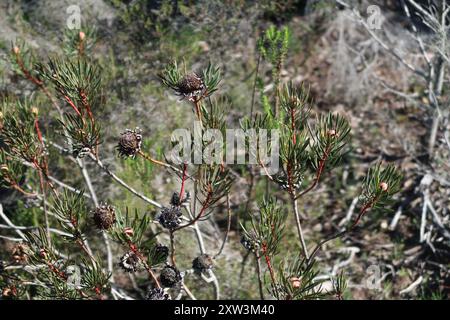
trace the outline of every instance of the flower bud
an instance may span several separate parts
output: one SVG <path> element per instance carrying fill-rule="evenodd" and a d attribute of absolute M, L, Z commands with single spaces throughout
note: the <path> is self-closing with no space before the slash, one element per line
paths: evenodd
<path fill-rule="evenodd" d="M 42 249 L 39 250 L 39 253 L 42 258 L 47 259 L 48 256 L 46 250 L 42 248 Z"/>
<path fill-rule="evenodd" d="M 328 132 L 328 134 L 330 137 L 334 137 L 338 135 L 337 134 L 336 130 L 332 129 L 331 128 Z"/>
<path fill-rule="evenodd" d="M 291 278 L 290 279 L 291 283 L 294 289 L 295 288 L 299 288 L 301 285 L 301 279 L 297 277 L 293 277 Z"/>
<path fill-rule="evenodd" d="M 131 236 L 130 237 L 134 235 L 134 230 L 132 228 L 128 227 L 124 228 L 124 232 L 127 236 Z"/>
<path fill-rule="evenodd" d="M 18 55 L 20 52 L 20 48 L 16 46 L 14 46 L 13 49 L 14 54 Z"/>
<path fill-rule="evenodd" d="M 383 191 L 387 191 L 388 187 L 388 184 L 384 182 L 381 182 L 380 185 L 381 190 Z"/>
<path fill-rule="evenodd" d="M 85 38 L 85 33 L 82 31 L 80 31 L 79 34 L 79 38 L 82 42 Z"/>

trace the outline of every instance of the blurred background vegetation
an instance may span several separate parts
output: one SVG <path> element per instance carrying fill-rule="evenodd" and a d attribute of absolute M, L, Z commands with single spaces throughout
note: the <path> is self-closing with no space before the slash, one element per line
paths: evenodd
<path fill-rule="evenodd" d="M 29 45 L 38 57 L 63 51 L 62 41 L 66 35 L 67 7 L 76 3 L 81 8 L 82 29 L 94 29 L 97 40 L 92 51 L 102 67 L 104 108 L 93 112 L 102 123 L 104 159 L 122 179 L 138 190 L 162 203 L 168 203 L 172 194 L 179 186 L 179 180 L 167 171 L 162 171 L 140 158 L 134 160 L 117 158 L 114 150 L 119 134 L 127 128 L 141 127 L 145 143 L 142 148 L 161 160 L 167 150 L 171 132 L 177 128 L 189 128 L 192 123 L 190 106 L 180 101 L 162 87 L 157 75 L 167 63 L 173 60 L 183 61 L 195 71 L 211 62 L 220 66 L 223 77 L 219 93 L 228 100 L 230 107 L 226 115 L 229 127 L 238 128 L 240 119 L 250 112 L 252 90 L 257 59 L 256 44 L 258 37 L 270 26 L 286 26 L 290 29 L 289 50 L 281 75 L 283 81 L 305 82 L 309 84 L 314 101 L 313 109 L 318 112 L 337 111 L 349 118 L 353 130 L 352 147 L 353 151 L 313 194 L 301 200 L 300 206 L 309 216 L 305 226 L 307 238 L 317 240 L 330 233 L 345 217 L 358 191 L 358 185 L 369 165 L 379 160 L 395 161 L 405 174 L 404 187 L 391 211 L 387 210 L 368 215 L 358 233 L 331 246 L 320 258 L 322 263 L 320 273 L 324 275 L 343 270 L 350 282 L 346 298 L 363 299 L 435 298 L 446 299 L 449 295 L 449 240 L 438 236 L 432 239 L 433 248 L 419 241 L 421 202 L 417 192 L 424 164 L 417 160 L 425 139 L 427 125 L 424 120 L 424 111 L 385 88 L 373 75 L 382 75 L 403 91 L 425 96 L 426 88 L 407 72 L 398 72 L 399 67 L 344 10 L 337 9 L 333 0 L 289 0 L 285 1 L 205 0 L 103 0 L 95 1 L 5 0 L 0 3 L 0 98 L 12 96 L 25 97 L 33 96 L 36 101 L 46 101 L 44 95 L 38 92 L 24 79 L 14 75 L 8 58 L 12 42 L 21 39 Z M 263 179 L 255 186 L 248 197 L 250 178 L 244 174 L 233 186 L 231 197 L 233 217 L 229 243 L 215 270 L 222 287 L 222 297 L 232 299 L 258 298 L 255 266 L 240 243 L 239 221 L 248 219 L 248 213 L 264 195 L 265 185 Z M 143 213 L 153 209 L 113 184 L 103 172 L 91 167 L 92 178 L 99 197 L 120 208 L 138 208 Z M 15 192 L 2 188 L 0 199 L 8 216 L 17 225 L 39 224 L 38 209 Z M 401 52 L 407 52 L 412 40 L 404 37 L 405 29 L 404 16 L 396 1 L 370 1 L 379 5 L 385 14 L 391 38 Z M 61 180 L 75 187 L 83 187 L 83 182 L 77 168 L 56 153 L 50 153 L 51 161 L 58 170 L 54 174 Z M 220 231 L 226 228 L 226 208 L 221 208 L 203 230 L 211 251 L 220 243 Z M 193 235 L 177 238 L 180 268 L 190 268 L 195 246 Z M 431 191 L 448 227 L 449 187 L 436 184 Z M 299 251 L 294 223 L 289 223 L 280 250 L 293 253 Z M 379 266 L 381 279 L 380 286 L 375 289 L 367 288 L 371 266 Z M 198 293 L 197 298 L 211 297 L 210 289 L 189 279 L 186 284 Z M 9 260 L 13 244 L 0 238 L 0 259 Z M 389 227 L 398 206 L 402 206 L 402 216 L 395 230 Z M 266 80 L 271 78 L 271 66 L 264 62 L 259 73 Z M 412 292 L 399 293 L 420 277 L 424 279 Z M 125 273 L 117 281 L 131 287 L 133 283 Z M 419 152 L 409 154 L 404 146 L 405 140 Z M 41 113 L 51 112 L 51 106 L 43 104 L 38 106 Z M 146 290 L 145 278 L 137 278 L 137 286 Z M 363 63 L 359 57 L 362 52 L 370 58 L 370 64 Z M 367 7 L 368 1 L 357 1 L 361 8 Z M 271 92 L 274 87 L 263 87 L 264 92 Z M 58 132 L 45 132 L 50 137 Z M 262 107 L 258 100 L 256 110 Z"/>

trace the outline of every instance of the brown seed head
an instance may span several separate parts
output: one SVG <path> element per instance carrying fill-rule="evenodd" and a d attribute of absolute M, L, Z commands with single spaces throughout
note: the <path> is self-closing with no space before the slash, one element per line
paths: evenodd
<path fill-rule="evenodd" d="M 192 96 L 197 95 L 204 89 L 204 85 L 203 81 L 197 74 L 193 73 L 188 73 L 180 80 L 178 84 L 178 88 L 181 94 L 185 96 Z"/>
<path fill-rule="evenodd" d="M 118 144 L 116 148 L 118 150 L 119 156 L 124 157 L 133 157 L 141 150 L 142 138 L 141 131 L 138 127 L 134 130 L 126 129 L 126 131 L 122 133 Z"/>
<path fill-rule="evenodd" d="M 199 273 L 201 273 L 212 268 L 213 264 L 213 259 L 207 254 L 202 254 L 193 260 L 193 264 L 192 266 L 195 271 Z"/>
<path fill-rule="evenodd" d="M 103 230 L 108 230 L 116 221 L 115 213 L 115 209 L 111 206 L 106 204 L 101 204 L 94 210 L 93 215 L 94 222 L 98 229 Z"/>
<path fill-rule="evenodd" d="M 121 257 L 119 265 L 124 271 L 129 272 L 136 272 L 138 269 L 140 260 L 137 254 L 132 251 L 129 251 Z"/>

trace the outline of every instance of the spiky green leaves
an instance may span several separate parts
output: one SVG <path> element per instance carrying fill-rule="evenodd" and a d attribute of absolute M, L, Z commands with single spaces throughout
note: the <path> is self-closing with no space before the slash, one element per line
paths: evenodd
<path fill-rule="evenodd" d="M 37 109 L 31 105 L 30 102 L 17 100 L 13 102 L 9 101 L 3 103 L 2 128 L 0 131 L 0 140 L 6 145 L 1 152 L 6 152 L 12 159 L 28 161 L 32 163 L 43 155 L 44 150 L 43 149 L 36 129 L 37 113 Z"/>
<path fill-rule="evenodd" d="M 40 228 L 27 234 L 27 242 L 29 246 L 27 253 L 31 265 L 39 266 L 39 273 L 37 273 L 37 279 L 48 285 L 41 287 L 38 296 L 45 298 L 77 299 L 86 298 L 98 298 L 108 286 L 109 274 L 104 273 L 98 263 L 92 259 L 81 258 L 81 260 L 75 261 L 68 259 L 62 259 L 60 255 L 48 241 L 45 228 Z"/>
<path fill-rule="evenodd" d="M 42 85 L 42 80 L 39 75 L 36 71 L 36 57 L 32 49 L 22 41 L 18 41 L 12 45 L 10 57 L 12 67 L 15 72 L 23 76 L 38 86 Z"/>
<path fill-rule="evenodd" d="M 83 289 L 92 291 L 97 299 L 103 292 L 106 292 L 110 285 L 109 283 L 109 279 L 112 275 L 104 272 L 99 264 L 95 262 L 89 261 L 84 259 L 84 266 L 81 279 L 81 288 Z"/>
<path fill-rule="evenodd" d="M 151 221 L 148 215 L 144 215 L 140 216 L 136 210 L 132 219 L 127 209 L 125 216 L 117 209 L 115 215 L 116 217 L 116 222 L 110 230 L 110 233 L 113 238 L 123 244 L 128 244 L 130 241 L 135 244 L 139 246 L 143 239 L 145 233 L 148 229 L 148 227 Z"/>
<path fill-rule="evenodd" d="M 284 86 L 280 93 L 280 104 L 284 111 L 291 121 L 289 122 L 291 128 L 293 123 L 297 129 L 301 129 L 305 126 L 306 122 L 310 115 L 311 107 L 310 89 L 302 83 L 299 87 L 294 85 L 290 82 Z M 294 121 L 292 124 L 292 118 Z"/>
<path fill-rule="evenodd" d="M 92 106 L 95 102 L 99 92 L 101 81 L 101 71 L 99 67 L 86 59 L 78 59 L 74 60 L 54 58 L 55 59 L 50 59 L 47 65 L 39 65 L 39 72 L 42 77 L 50 81 L 61 95 L 69 97 L 74 102 L 78 102 L 83 105 L 88 104 Z"/>
<path fill-rule="evenodd" d="M 10 156 L 6 152 L 3 148 L 0 151 L 0 187 L 11 187 L 21 182 L 24 176 L 26 171 L 24 166 L 20 162 L 12 160 Z"/>
<path fill-rule="evenodd" d="M 279 31 L 275 26 L 270 26 L 259 40 L 257 46 L 259 51 L 263 58 L 267 59 L 274 65 L 278 63 L 279 61 L 284 59 L 287 54 L 289 41 L 289 28 L 285 27 Z"/>
<path fill-rule="evenodd" d="M 100 127 L 98 123 L 87 120 L 77 115 L 66 113 L 64 122 L 59 120 L 60 123 L 64 129 L 63 133 L 68 140 L 71 147 L 72 154 L 76 157 L 83 158 L 87 154 L 93 151 L 100 143 Z"/>
<path fill-rule="evenodd" d="M 220 80 L 220 69 L 211 64 L 199 74 L 194 72 L 187 73 L 180 70 L 176 61 L 174 61 L 166 66 L 163 72 L 159 76 L 163 84 L 167 87 L 175 91 L 176 94 L 190 99 L 200 100 L 209 96 L 216 91 L 217 91 Z"/>
<path fill-rule="evenodd" d="M 329 169 L 331 169 L 339 163 L 345 153 L 345 148 L 349 141 L 351 129 L 347 119 L 337 114 L 332 114 L 330 113 L 325 116 L 320 116 L 314 133 L 313 134 L 313 143 L 311 147 L 311 164 L 315 170 L 323 170 L 325 166 Z"/>
<path fill-rule="evenodd" d="M 271 291 L 274 297 L 280 300 L 312 300 L 322 298 L 326 295 L 322 291 L 321 283 L 324 281 L 315 279 L 319 272 L 315 270 L 313 263 L 307 263 L 306 259 L 295 258 L 290 262 L 284 261 L 279 266 L 277 283 L 273 285 Z"/>
<path fill-rule="evenodd" d="M 62 228 L 67 232 L 73 235 L 73 238 L 70 240 L 82 240 L 82 230 L 85 220 L 85 216 L 87 211 L 84 199 L 84 192 L 75 193 L 65 190 L 63 192 L 53 197 L 53 207 L 54 213 L 58 219 L 60 223 Z"/>
<path fill-rule="evenodd" d="M 250 229 L 241 224 L 245 241 L 244 245 L 247 249 L 252 248 L 252 251 L 259 250 L 262 254 L 270 256 L 275 255 L 280 241 L 281 241 L 285 222 L 287 216 L 274 198 L 269 198 L 263 200 L 259 205 L 259 216 L 251 216 L 251 222 Z"/>
<path fill-rule="evenodd" d="M 75 157 L 81 157 L 90 152 L 94 153 L 94 150 L 100 142 L 100 126 L 95 121 L 92 109 L 97 104 L 101 82 L 100 69 L 97 65 L 86 59 L 81 58 L 77 59 L 62 59 L 56 58 L 51 60 L 45 65 L 39 65 L 39 72 L 42 77 L 50 82 L 61 96 L 61 97 L 76 114 L 66 113 L 65 119 L 61 119 L 60 122 L 64 130 L 64 134 L 72 148 Z"/>
<path fill-rule="evenodd" d="M 220 71 L 219 67 L 215 67 L 210 63 L 209 63 L 207 68 L 202 71 L 202 79 L 204 83 L 206 88 L 206 92 L 204 93 L 203 98 L 207 97 L 214 93 L 214 92 L 218 90 L 218 86 L 220 82 L 221 78 Z"/>
<path fill-rule="evenodd" d="M 334 279 L 333 280 L 333 285 L 334 293 L 336 297 L 338 300 L 342 300 L 348 284 L 343 272 L 342 272 Z"/>
<path fill-rule="evenodd" d="M 64 32 L 64 36 L 63 49 L 64 53 L 69 57 L 83 56 L 93 48 L 96 42 L 96 31 L 94 27 L 88 26 L 83 26 L 82 30 L 78 29 L 72 29 L 66 28 Z"/>
<path fill-rule="evenodd" d="M 203 206 L 210 207 L 217 203 L 220 200 L 228 193 L 234 180 L 229 171 L 221 165 L 212 164 L 214 165 L 203 165 L 201 169 L 202 170 L 202 174 L 201 178 L 198 182 L 198 187 L 201 194 L 203 195 L 204 199 L 201 201 Z"/>
<path fill-rule="evenodd" d="M 390 203 L 394 194 L 399 193 L 401 186 L 402 175 L 394 165 L 390 164 L 383 168 L 380 162 L 369 169 L 363 183 L 363 189 L 360 198 L 361 203 L 363 204 L 363 208 L 365 207 L 373 209 L 383 208 Z"/>
<path fill-rule="evenodd" d="M 293 132 L 290 128 L 283 127 L 280 131 L 282 133 L 280 139 L 280 163 L 282 164 L 280 167 L 280 172 L 274 177 L 274 181 L 280 185 L 284 189 L 293 192 L 300 187 L 303 180 L 305 172 L 308 167 L 308 149 L 310 140 L 306 131 Z"/>
<path fill-rule="evenodd" d="M 309 89 L 303 85 L 297 87 L 289 82 L 280 93 L 280 103 L 283 113 L 275 120 L 276 124 L 271 123 L 270 127 L 278 128 L 280 133 L 280 146 L 279 150 L 280 172 L 272 178 L 279 185 L 293 195 L 300 189 L 308 168 L 314 169 L 313 183 L 303 191 L 307 192 L 316 186 L 325 170 L 330 170 L 338 164 L 347 151 L 346 147 L 350 138 L 350 126 L 347 119 L 339 115 L 330 113 L 326 115 L 320 115 L 312 129 L 308 124 L 311 108 L 311 103 L 309 95 Z M 267 125 L 268 121 L 253 124 L 256 125 Z"/>

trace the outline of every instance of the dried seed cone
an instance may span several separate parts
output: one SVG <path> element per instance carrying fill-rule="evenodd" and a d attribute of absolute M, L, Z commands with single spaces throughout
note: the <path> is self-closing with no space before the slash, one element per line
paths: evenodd
<path fill-rule="evenodd" d="M 163 257 L 167 257 L 169 254 L 169 248 L 166 246 L 158 243 L 156 246 L 155 251 L 155 253 L 159 256 Z"/>
<path fill-rule="evenodd" d="M 116 148 L 118 150 L 119 156 L 124 157 L 135 157 L 137 153 L 141 150 L 142 138 L 141 131 L 138 127 L 134 130 L 126 129 L 126 131 L 122 133 L 118 144 Z"/>
<path fill-rule="evenodd" d="M 193 264 L 192 267 L 197 273 L 201 273 L 208 270 L 212 268 L 213 264 L 213 261 L 211 257 L 207 254 L 202 254 L 193 260 Z"/>
<path fill-rule="evenodd" d="M 137 254 L 132 251 L 130 251 L 126 253 L 121 257 L 119 265 L 124 271 L 129 272 L 136 272 L 138 269 L 139 262 L 140 260 Z"/>
<path fill-rule="evenodd" d="M 204 84 L 203 81 L 197 74 L 193 73 L 188 73 L 182 78 L 178 84 L 178 86 L 180 93 L 186 96 L 191 96 L 199 94 L 204 88 Z"/>
<path fill-rule="evenodd" d="M 115 210 L 112 206 L 105 204 L 101 204 L 101 205 L 97 207 L 94 211 L 94 215 L 93 216 L 94 222 L 97 228 L 101 230 L 106 230 L 110 229 L 112 225 L 116 222 L 115 211 Z"/>
<path fill-rule="evenodd" d="M 149 291 L 147 295 L 147 300 L 171 300 L 171 298 L 169 294 L 165 293 L 163 289 L 161 288 L 154 288 Z"/>
<path fill-rule="evenodd" d="M 240 242 L 246 250 L 253 252 L 256 250 L 255 243 L 254 245 L 253 241 L 244 235 L 243 235 Z"/>
<path fill-rule="evenodd" d="M 168 207 L 163 208 L 158 217 L 159 222 L 164 228 L 171 229 L 178 227 L 181 222 L 180 218 L 182 214 L 180 208 L 175 206 L 171 206 L 173 207 L 167 208 Z"/>
<path fill-rule="evenodd" d="M 163 286 L 171 288 L 172 287 L 179 283 L 182 279 L 181 275 L 177 268 L 173 267 L 174 266 L 166 265 L 162 270 L 160 274 L 160 281 Z"/>

